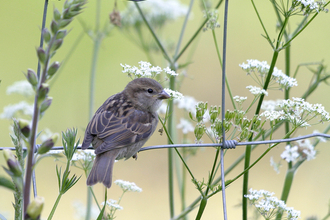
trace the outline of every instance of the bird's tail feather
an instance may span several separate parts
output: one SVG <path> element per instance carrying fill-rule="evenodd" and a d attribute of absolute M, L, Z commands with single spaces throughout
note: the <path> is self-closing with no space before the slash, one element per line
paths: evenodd
<path fill-rule="evenodd" d="M 96 157 L 93 166 L 89 175 L 87 179 L 87 185 L 91 186 L 99 182 L 103 183 L 107 188 L 110 188 L 112 183 L 112 178 L 113 166 L 116 158 L 119 152 L 119 149 L 114 149 L 116 150 L 111 150 L 101 154 L 96 155 Z"/>

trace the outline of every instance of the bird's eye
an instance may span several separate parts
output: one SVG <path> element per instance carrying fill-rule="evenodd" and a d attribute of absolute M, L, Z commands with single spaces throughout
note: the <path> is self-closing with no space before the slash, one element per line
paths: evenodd
<path fill-rule="evenodd" d="M 148 91 L 148 93 L 153 93 L 153 89 L 150 88 L 146 91 Z"/>

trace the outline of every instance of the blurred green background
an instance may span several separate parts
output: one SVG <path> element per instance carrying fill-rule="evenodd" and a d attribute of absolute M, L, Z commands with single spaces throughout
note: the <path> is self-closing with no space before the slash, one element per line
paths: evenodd
<path fill-rule="evenodd" d="M 83 34 L 82 22 L 89 29 L 94 30 L 96 7 L 96 1 L 89 1 L 83 13 L 69 25 L 70 32 L 53 60 L 65 61 L 60 73 L 51 84 L 50 96 L 54 98 L 52 105 L 40 122 L 39 131 L 47 127 L 53 132 L 60 132 L 72 127 L 78 128 L 78 136 L 83 139 L 84 130 L 89 120 L 89 84 L 93 42 L 87 34 Z M 19 95 L 6 95 L 6 88 L 16 81 L 25 79 L 23 72 L 30 68 L 37 69 L 36 48 L 39 44 L 43 5 L 43 1 L 23 1 L 13 0 L 0 2 L 0 77 L 2 81 L 0 87 L 0 111 L 7 105 L 26 99 Z M 120 179 L 134 182 L 143 189 L 143 193 L 127 193 L 121 204 L 125 209 L 117 212 L 117 219 L 169 219 L 167 176 L 167 150 L 154 150 L 140 153 L 137 161 L 133 160 L 121 161 L 115 164 L 113 180 Z M 227 74 L 233 95 L 249 96 L 245 87 L 255 83 L 237 66 L 249 59 L 266 60 L 269 64 L 272 54 L 272 50 L 266 40 L 261 36 L 262 30 L 250 1 L 230 1 L 229 12 L 227 55 Z M 138 66 L 138 62 L 147 60 L 143 51 L 118 29 L 113 29 L 102 42 L 97 65 L 95 109 L 103 103 L 109 96 L 122 90 L 130 79 L 122 73 L 120 63 Z M 312 215 L 322 217 L 327 213 L 330 196 L 330 149 L 328 143 L 318 145 L 319 154 L 316 159 L 303 164 L 296 176 L 287 204 L 302 212 L 302 219 Z M 185 95 L 190 95 L 201 101 L 207 101 L 213 105 L 221 103 L 221 71 L 213 41 L 211 31 L 201 32 L 194 46 L 196 50 L 192 57 L 193 62 L 187 69 L 187 77 L 179 90 Z M 322 12 L 311 24 L 292 44 L 292 72 L 299 63 L 324 61 L 327 66 L 330 62 L 330 15 Z M 275 192 L 280 199 L 287 164 L 284 164 L 279 175 L 270 167 L 269 160 L 272 155 L 277 162 L 285 145 L 279 145 L 250 171 L 250 187 Z M 36 170 L 38 191 L 39 195 L 45 197 L 45 206 L 41 218 L 47 217 L 55 201 L 58 191 L 54 159 L 43 160 Z M 87 189 L 85 183 L 86 178 L 82 176 L 81 180 L 62 199 L 53 219 L 74 219 L 74 203 L 81 203 L 81 213 L 86 203 Z M 198 152 L 197 156 L 190 158 L 188 162 L 198 179 L 207 178 L 213 159 L 214 149 L 203 149 Z M 228 219 L 241 219 L 241 202 L 242 178 L 227 188 Z M 275 17 L 270 1 L 258 0 L 256 4 L 272 37 L 276 38 Z M 221 193 L 209 200 L 203 219 L 222 219 Z M 183 40 L 183 46 L 201 23 L 203 15 L 197 0 Z M 0 187 L 0 213 L 13 219 L 12 193 Z M 322 83 L 317 90 L 307 101 L 314 103 L 321 103 L 330 111 L 329 93 L 330 88 Z M 297 78 L 299 86 L 292 89 L 292 96 L 301 96 L 307 87 L 312 74 L 303 67 Z M 11 121 L 0 119 L 0 147 L 12 146 L 9 134 Z M 183 18 L 167 26 L 162 32 L 175 43 L 179 37 Z M 100 14 L 102 26 L 107 22 L 114 6 L 114 1 L 101 1 L 102 6 Z M 225 160 L 227 166 L 245 151 L 241 146 L 234 150 L 228 151 Z M 166 137 L 155 133 L 145 146 L 166 144 Z M 51 20 L 53 6 L 61 9 L 64 1 L 50 0 L 49 4 L 46 28 Z M 188 181 L 187 196 L 187 204 L 199 196 L 193 184 Z M 218 42 L 222 43 L 223 6 L 219 11 L 219 22 L 222 27 L 216 30 Z M 108 198 L 117 199 L 122 191 L 115 184 L 108 192 Z M 315 129 L 322 131 L 328 124 L 301 130 L 295 136 L 311 133 Z M 102 201 L 104 188 L 99 184 L 94 187 L 98 199 Z M 283 91 L 273 91 L 267 99 L 283 98 Z M 267 146 L 263 145 L 253 152 L 252 160 L 257 158 Z M 167 65 L 159 54 L 155 58 L 156 64 L 163 68 Z M 242 171 L 243 163 L 227 177 L 232 178 Z M 284 70 L 282 52 L 277 63 L 277 68 Z M 118 0 L 119 10 L 125 9 L 127 1 Z M 67 60 L 66 57 L 78 39 L 79 44 Z M 176 204 L 176 213 L 180 213 L 179 196 L 177 193 Z M 185 53 L 178 62 L 184 63 L 190 56 Z M 82 170 L 73 168 L 72 174 L 83 175 Z M 228 98 L 226 108 L 232 108 Z M 0 164 L 5 165 L 1 154 Z M 188 0 L 180 1 L 188 6 Z M 0 175 L 6 175 L 1 168 Z M 293 19 L 291 26 L 297 25 Z M 276 137 L 281 138 L 283 132 Z"/>

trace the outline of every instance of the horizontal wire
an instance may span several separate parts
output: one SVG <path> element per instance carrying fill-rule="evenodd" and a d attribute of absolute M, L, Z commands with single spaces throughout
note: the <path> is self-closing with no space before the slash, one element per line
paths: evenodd
<path fill-rule="evenodd" d="M 236 147 L 234 146 L 255 145 L 268 144 L 272 144 L 286 142 L 290 142 L 315 137 L 319 137 L 330 138 L 330 135 L 321 133 L 314 133 L 312 134 L 306 135 L 293 138 L 283 139 L 268 140 L 262 141 L 242 142 L 238 142 L 235 140 L 229 140 L 225 141 L 225 149 L 231 149 Z M 195 147 L 223 147 L 223 143 L 213 144 L 215 143 L 209 143 L 205 144 L 181 144 L 163 145 L 159 145 L 144 147 L 139 150 L 139 152 L 156 149 L 173 148 Z M 63 146 L 56 146 L 51 149 L 52 150 L 63 150 Z M 15 147 L 0 147 L 0 150 L 8 149 L 11 150 L 15 150 Z M 27 148 L 23 146 L 23 150 L 27 151 Z M 88 149 L 94 149 L 91 145 Z M 76 148 L 81 149 L 81 145 Z M 41 145 L 37 145 L 37 149 L 39 146 Z"/>

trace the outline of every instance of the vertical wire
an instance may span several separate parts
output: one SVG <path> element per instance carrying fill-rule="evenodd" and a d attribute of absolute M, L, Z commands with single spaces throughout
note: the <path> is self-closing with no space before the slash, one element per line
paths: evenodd
<path fill-rule="evenodd" d="M 223 55 L 222 76 L 222 109 L 221 107 L 222 113 L 222 129 L 223 141 L 223 145 L 221 148 L 220 154 L 221 158 L 221 175 L 222 191 L 223 211 L 224 220 L 227 220 L 226 198 L 225 189 L 224 165 L 224 150 L 226 141 L 225 140 L 225 130 L 224 126 L 225 118 L 225 89 L 226 69 L 226 51 L 227 33 L 227 29 L 228 9 L 228 0 L 225 0 L 224 21 L 223 43 Z"/>

